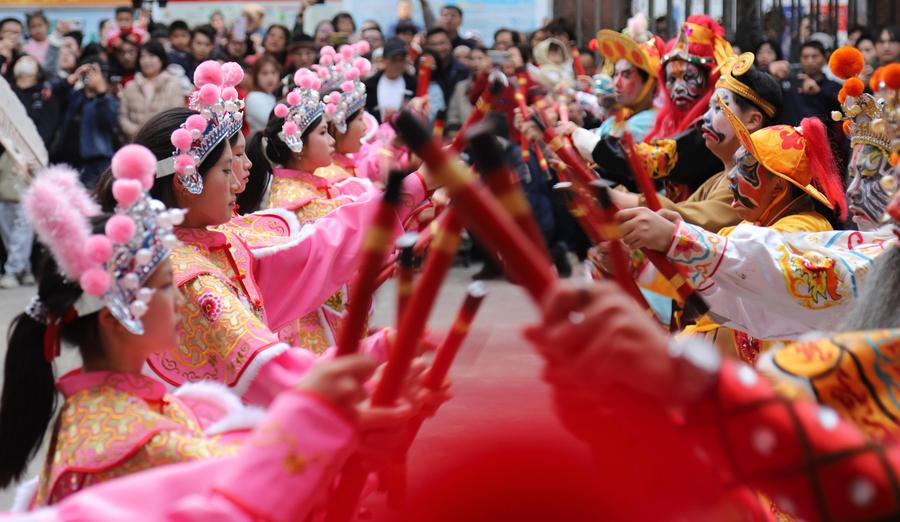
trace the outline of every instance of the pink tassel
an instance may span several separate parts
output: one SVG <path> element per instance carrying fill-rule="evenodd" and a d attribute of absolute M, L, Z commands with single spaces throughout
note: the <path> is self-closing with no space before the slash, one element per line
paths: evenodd
<path fill-rule="evenodd" d="M 187 118 L 185 125 L 185 127 L 188 131 L 197 130 L 201 133 L 205 131 L 208 125 L 208 121 L 199 114 L 194 114 Z"/>
<path fill-rule="evenodd" d="M 105 263 L 112 255 L 113 248 L 112 244 L 106 236 L 102 234 L 95 234 L 89 238 L 85 246 L 85 253 L 92 262 L 99 264 Z"/>
<path fill-rule="evenodd" d="M 112 190 L 113 196 L 120 206 L 127 207 L 134 203 L 141 196 L 143 187 L 142 182 L 135 179 L 118 179 L 113 183 Z"/>
<path fill-rule="evenodd" d="M 238 64 L 234 62 L 228 62 L 220 66 L 223 74 L 223 79 L 221 83 L 228 87 L 234 87 L 240 84 L 244 78 L 244 72 L 242 67 Z"/>
<path fill-rule="evenodd" d="M 113 176 L 117 179 L 132 179 L 140 181 L 146 191 L 151 189 L 156 171 L 156 157 L 145 147 L 135 144 L 130 144 L 123 147 L 115 153 L 111 161 L 111 168 Z"/>
<path fill-rule="evenodd" d="M 213 105 L 218 102 L 221 92 L 218 86 L 211 84 L 207 84 L 202 86 L 197 96 L 200 102 L 205 105 Z"/>
<path fill-rule="evenodd" d="M 47 247 L 63 273 L 72 280 L 78 280 L 81 275 L 95 264 L 84 253 L 84 247 L 91 235 L 90 228 L 87 218 L 99 213 L 99 208 L 79 182 L 77 172 L 66 166 L 53 166 L 39 173 L 22 197 L 22 203 L 26 216 L 40 239 Z"/>
<path fill-rule="evenodd" d="M 85 292 L 96 297 L 102 296 L 108 291 L 110 284 L 110 278 L 107 272 L 100 268 L 91 268 L 84 273 L 80 279 L 80 285 Z"/>
<path fill-rule="evenodd" d="M 234 101 L 238 98 L 238 94 L 237 90 L 233 87 L 228 86 L 221 90 L 221 94 L 223 101 Z"/>
<path fill-rule="evenodd" d="M 190 131 L 184 128 L 180 128 L 173 131 L 171 138 L 171 143 L 177 150 L 186 151 L 190 149 L 193 140 L 191 136 Z"/>
<path fill-rule="evenodd" d="M 197 88 L 200 88 L 206 85 L 213 85 L 217 86 L 222 84 L 223 80 L 223 68 L 219 63 L 213 60 L 207 60 L 199 65 L 194 72 L 194 83 Z"/>

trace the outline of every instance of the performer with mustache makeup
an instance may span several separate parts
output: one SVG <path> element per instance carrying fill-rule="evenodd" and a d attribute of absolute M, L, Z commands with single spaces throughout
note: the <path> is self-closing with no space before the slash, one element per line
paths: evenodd
<path fill-rule="evenodd" d="M 711 177 L 723 169 L 721 160 L 707 148 L 699 125 L 700 119 L 707 108 L 719 76 L 716 67 L 733 55 L 729 44 L 722 37 L 724 30 L 707 15 L 692 15 L 682 28 L 679 37 L 668 44 L 668 53 L 663 56 L 660 66 L 656 69 L 657 81 L 662 90 L 663 107 L 657 112 L 655 123 L 649 133 L 633 134 L 635 141 L 645 141 L 638 144 L 638 152 L 645 157 L 649 173 L 653 178 L 665 181 L 667 195 L 673 202 L 683 201 Z M 572 135 L 573 141 L 583 157 L 594 161 L 601 176 L 632 191 L 637 190 L 617 135 L 598 138 L 587 131 L 564 125 L 557 132 Z M 683 164 L 679 169 L 678 158 L 691 157 L 690 166 Z M 604 30 L 598 33 L 598 43 L 604 36 Z"/>
<path fill-rule="evenodd" d="M 831 230 L 838 215 L 842 220 L 846 214 L 846 206 L 840 180 L 835 169 L 824 127 L 819 120 L 812 118 L 804 119 L 799 128 L 782 125 L 772 126 L 751 133 L 720 97 L 716 97 L 717 103 L 732 126 L 741 146 L 734 155 L 734 167 L 726 174 L 733 197 L 732 206 L 743 221 L 736 227 L 725 227 L 715 235 L 702 231 L 706 241 L 693 241 L 688 237 L 696 228 L 687 233 L 679 221 L 666 223 L 665 218 L 645 208 L 625 209 L 617 214 L 627 244 L 632 248 L 648 248 L 666 253 L 675 262 L 693 269 L 691 274 L 697 288 L 703 289 L 719 267 L 704 264 L 704 270 L 696 270 L 697 264 L 708 259 L 712 252 L 727 245 L 729 234 L 747 225 L 766 227 L 782 232 L 822 232 Z M 706 316 L 684 330 L 684 335 L 705 335 L 710 342 L 752 364 L 766 345 L 744 332 L 727 330 Z"/>
<path fill-rule="evenodd" d="M 676 212 L 687 222 L 715 232 L 724 227 L 738 224 L 742 220 L 731 204 L 733 198 L 726 175 L 734 165 L 734 155 L 740 144 L 732 128 L 715 98 L 711 98 L 707 112 L 703 115 L 699 129 L 704 147 L 723 163 L 724 169 L 708 179 L 684 201 L 677 202 L 665 197 L 660 197 L 662 207 Z M 753 67 L 754 57 L 752 53 L 744 53 L 739 56 L 733 56 L 720 66 L 720 78 L 716 84 L 715 93 L 741 121 L 752 132 L 768 126 L 777 118 L 781 105 L 781 88 L 773 77 Z M 618 208 L 629 208 L 647 205 L 644 197 L 639 194 L 613 190 L 610 195 Z M 679 154 L 680 160 L 672 169 L 694 169 L 693 156 Z M 647 155 L 644 162 L 648 167 L 656 163 Z M 638 146 L 639 154 L 648 149 Z"/>
<path fill-rule="evenodd" d="M 888 199 L 894 197 L 894 206 L 900 201 L 896 196 L 900 180 L 900 169 L 890 161 L 899 151 L 896 90 L 900 87 L 899 83 L 877 87 L 876 97 L 859 91 L 857 96 L 848 95 L 842 103 L 844 117 L 839 111 L 831 116 L 842 121 L 853 150 L 848 168 L 850 180 L 847 195 L 850 211 L 861 230 L 783 233 L 772 227 L 741 225 L 730 234 L 727 241 L 686 222 L 678 223 L 673 244 L 683 251 L 696 251 L 691 259 L 683 262 L 702 283 L 701 292 L 719 323 L 745 332 L 757 338 L 772 339 L 794 338 L 814 330 L 831 331 L 843 322 L 851 329 L 897 327 L 897 293 L 889 267 L 897 265 L 896 226 L 885 225 L 882 216 L 889 208 Z M 850 84 L 865 64 L 858 50 L 842 47 L 834 55 L 853 53 L 859 55 L 856 70 L 832 66 Z M 867 306 L 853 306 L 857 301 Z"/>

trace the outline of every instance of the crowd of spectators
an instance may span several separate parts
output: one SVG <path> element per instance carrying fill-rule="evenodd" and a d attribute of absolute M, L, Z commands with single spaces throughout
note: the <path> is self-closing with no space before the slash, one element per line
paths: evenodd
<path fill-rule="evenodd" d="M 206 60 L 236 61 L 247 71 L 239 92 L 246 100 L 246 133 L 262 130 L 278 100 L 290 89 L 294 71 L 315 64 L 321 47 L 366 39 L 374 66 L 367 80 L 367 111 L 380 120 L 399 110 L 415 95 L 417 64 L 427 54 L 436 62 L 428 93 L 432 119 L 443 118 L 450 133 L 465 121 L 495 71 L 511 78 L 520 71 L 528 71 L 529 88 L 553 90 L 561 85 L 588 90 L 602 64 L 586 42 L 576 42 L 574 29 L 565 20 L 555 19 L 539 28 L 499 28 L 490 38 L 465 30 L 465 12 L 456 5 L 444 5 L 435 13 L 425 6 L 424 27 L 413 21 L 411 0 L 398 0 L 396 21 L 386 28 L 370 20 L 359 21 L 343 12 L 316 24 L 310 34 L 303 32 L 305 8 L 314 2 L 303 0 L 293 27 L 266 23 L 265 11 L 260 5 L 247 4 L 238 18 L 230 21 L 216 10 L 206 23 L 192 26 L 180 19 L 164 24 L 148 19 L 146 12 L 120 6 L 99 27 L 100 41 L 89 41 L 66 20 L 50 20 L 42 11 L 29 12 L 24 19 L 0 19 L 0 71 L 35 123 L 52 162 L 65 162 L 79 169 L 89 187 L 108 166 L 114 151 L 131 139 L 144 122 L 161 110 L 184 105 L 193 88 L 191 79 L 196 66 Z M 795 123 L 805 116 L 818 116 L 828 122 L 831 111 L 837 109 L 838 80 L 827 69 L 828 56 L 836 44 L 828 34 L 811 32 L 810 19 L 803 19 L 798 37 L 790 40 L 766 30 L 755 47 L 757 65 L 783 82 L 787 123 Z M 15 169 L 0 156 L 0 235 L 9 253 L 0 288 L 31 282 L 28 259 L 31 237 L 18 213 Z M 866 75 L 880 65 L 900 60 L 900 27 L 890 26 L 876 30 L 857 26 L 849 31 L 847 45 L 854 45 L 866 56 Z M 507 127 L 513 133 L 514 90 L 509 79 L 498 92 L 495 110 L 505 116 Z M 590 127 L 592 115 L 574 104 L 571 117 Z M 586 75 L 574 74 L 573 60 L 578 59 Z M 665 32 L 666 23 L 657 19 L 654 29 Z"/>

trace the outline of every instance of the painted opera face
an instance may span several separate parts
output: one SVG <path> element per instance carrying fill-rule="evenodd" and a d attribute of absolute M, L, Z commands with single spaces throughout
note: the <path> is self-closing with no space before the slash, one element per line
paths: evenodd
<path fill-rule="evenodd" d="M 665 78 L 666 86 L 671 101 L 677 110 L 684 112 L 690 110 L 706 91 L 708 80 L 708 73 L 705 68 L 692 63 L 677 59 L 674 59 L 665 64 Z"/>
<path fill-rule="evenodd" d="M 848 168 L 848 185 L 846 192 L 849 214 L 860 230 L 864 231 L 878 229 L 890 199 L 890 195 L 885 189 L 882 179 L 890 179 L 892 168 L 887 154 L 879 148 L 869 144 L 857 144 L 853 148 Z"/>
<path fill-rule="evenodd" d="M 727 174 L 733 197 L 732 206 L 738 213 L 743 220 L 755 223 L 759 222 L 766 214 L 775 201 L 774 191 L 778 178 L 770 173 L 757 159 L 741 146 L 734 155 L 735 162 L 733 167 Z"/>

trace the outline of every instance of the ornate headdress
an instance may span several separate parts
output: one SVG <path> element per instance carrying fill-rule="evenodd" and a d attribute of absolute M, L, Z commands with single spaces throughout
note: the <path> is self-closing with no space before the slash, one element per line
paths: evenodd
<path fill-rule="evenodd" d="M 651 79 L 655 79 L 659 68 L 660 60 L 660 43 L 655 35 L 643 43 L 639 43 L 627 35 L 611 30 L 605 29 L 599 31 L 596 36 L 598 48 L 601 55 L 607 60 L 614 63 L 621 59 L 626 60 L 637 68 L 646 72 Z"/>
<path fill-rule="evenodd" d="M 370 62 L 361 56 L 369 51 L 369 44 L 364 40 L 355 44 L 341 46 L 337 52 L 332 46 L 324 46 L 320 52 L 319 64 L 312 66 L 322 80 L 320 91 L 323 101 L 327 103 L 325 110 L 326 117 L 329 121 L 334 123 L 338 131 L 342 133 L 346 132 L 347 126 L 347 117 L 365 108 L 366 98 L 366 88 L 362 80 L 371 68 Z"/>
<path fill-rule="evenodd" d="M 716 63 L 722 63 L 722 59 L 717 59 L 717 55 L 729 55 L 734 54 L 731 50 L 730 44 L 724 38 L 724 29 L 711 18 L 705 15 L 691 15 L 681 27 L 677 38 L 671 50 L 662 57 L 662 64 L 666 63 L 673 59 L 678 59 L 698 65 L 712 66 Z"/>
<path fill-rule="evenodd" d="M 243 79 L 243 70 L 237 63 L 231 62 L 223 64 L 210 60 L 200 64 L 194 74 L 194 82 L 197 89 L 189 98 L 189 108 L 201 114 L 189 116 L 182 126 L 173 132 L 170 140 L 175 148 L 172 156 L 158 162 L 156 170 L 156 178 L 177 174 L 179 182 L 192 194 L 199 195 L 203 189 L 203 181 L 198 169 L 208 154 L 224 140 L 239 132 L 243 124 L 243 101 L 239 99 L 236 87 Z"/>
<path fill-rule="evenodd" d="M 891 159 L 895 171 L 884 176 L 878 181 L 888 196 L 894 195 L 897 202 L 898 168 L 898 155 L 900 155 L 900 64 L 892 64 L 881 68 L 872 76 L 879 81 L 873 81 L 871 86 L 878 97 L 863 92 L 866 85 L 857 77 L 863 69 L 865 62 L 861 51 L 851 47 L 843 47 L 833 52 L 829 62 L 829 68 L 838 76 L 846 80 L 838 96 L 843 111 L 832 111 L 832 119 L 843 122 L 843 130 L 850 139 L 852 147 L 858 144 L 868 144 L 878 148 Z M 895 213 L 897 203 L 892 203 Z M 887 72 L 893 67 L 893 75 Z"/>
<path fill-rule="evenodd" d="M 860 51 L 851 47 L 843 47 L 833 52 L 829 62 L 830 69 L 845 82 L 838 97 L 843 111 L 832 111 L 832 118 L 836 121 L 844 121 L 844 130 L 853 145 L 860 143 L 867 143 L 879 148 L 887 154 L 900 149 L 900 139 L 897 134 L 900 129 L 900 103 L 896 92 L 883 98 L 864 93 L 865 85 L 857 76 L 863 69 L 864 59 Z M 880 88 L 875 91 L 891 89 L 882 79 L 875 86 Z M 897 91 L 900 85 L 894 85 L 893 90 Z M 895 64 L 899 71 L 900 65 Z"/>
<path fill-rule="evenodd" d="M 765 99 L 739 78 L 752 73 L 755 57 L 753 53 L 746 52 L 739 55 L 733 55 L 727 58 L 719 67 L 720 77 L 716 84 L 716 88 L 724 88 L 733 92 L 745 98 L 761 109 L 770 118 L 774 117 L 777 111 L 776 107 L 770 102 Z"/>
<path fill-rule="evenodd" d="M 770 173 L 791 183 L 830 209 L 836 210 L 843 218 L 846 211 L 846 204 L 840 179 L 835 169 L 827 136 L 823 124 L 816 118 L 803 118 L 800 128 L 787 125 L 776 125 L 763 128 L 751 133 L 723 101 L 721 97 L 717 96 L 717 102 L 733 128 L 738 139 L 743 147 Z"/>
<path fill-rule="evenodd" d="M 277 117 L 285 119 L 282 129 L 278 134 L 278 138 L 288 146 L 294 153 L 300 153 L 303 149 L 302 135 L 313 122 L 324 114 L 325 106 L 320 100 L 318 90 L 322 84 L 318 75 L 309 69 L 304 68 L 296 71 L 293 82 L 298 86 L 286 95 L 287 105 L 280 103 L 275 106 L 274 113 Z"/>
<path fill-rule="evenodd" d="M 63 275 L 69 280 L 78 282 L 84 293 L 73 306 L 78 316 L 89 315 L 106 306 L 117 320 L 133 334 L 144 334 L 142 319 L 154 291 L 142 286 L 178 241 L 171 228 L 182 222 L 185 213 L 180 209 L 167 210 L 163 203 L 151 198 L 146 191 L 152 186 L 157 162 L 150 150 L 138 145 L 126 145 L 113 156 L 111 167 L 114 178 L 112 192 L 117 204 L 114 215 L 106 222 L 104 234 L 91 234 L 90 218 L 100 214 L 100 209 L 78 180 L 78 173 L 66 166 L 53 166 L 41 172 L 23 196 L 24 209 L 39 238 L 47 247 Z M 29 306 L 29 316 L 46 323 L 49 318 L 40 316 L 47 310 L 38 301 Z"/>

